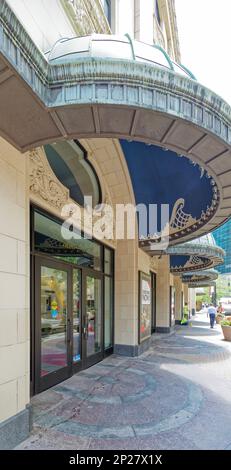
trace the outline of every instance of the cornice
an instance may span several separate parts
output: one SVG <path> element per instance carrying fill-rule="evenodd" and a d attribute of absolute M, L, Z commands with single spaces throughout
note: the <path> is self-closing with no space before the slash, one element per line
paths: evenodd
<path fill-rule="evenodd" d="M 219 274 L 218 271 L 217 271 L 213 269 L 208 269 L 199 271 L 195 272 L 192 272 L 186 273 L 182 275 L 182 282 L 184 283 L 188 283 L 189 285 L 196 282 L 205 282 L 208 280 L 209 280 L 213 281 L 217 279 Z"/>
<path fill-rule="evenodd" d="M 61 65 L 52 65 L 48 63 L 44 55 L 36 46 L 6 2 L 2 0 L 0 4 L 0 48 L 5 57 L 36 93 L 46 106 L 50 107 L 69 103 L 93 102 L 97 103 L 97 96 L 92 97 L 92 88 L 103 81 L 106 87 L 119 84 L 123 87 L 119 91 L 122 99 L 115 98 L 116 104 L 135 105 L 167 112 L 195 123 L 213 132 L 227 142 L 231 144 L 231 108 L 223 99 L 207 88 L 191 79 L 180 75 L 172 71 L 144 63 L 120 59 L 82 58 L 78 61 Z M 125 86 L 137 87 L 137 100 L 129 103 L 129 93 L 126 93 Z M 84 99 L 81 98 L 81 82 L 89 83 L 89 93 L 84 92 Z M 190 113 L 184 111 L 184 103 L 179 100 L 187 100 L 187 104 L 191 103 Z M 110 94 L 105 91 L 104 95 L 105 103 L 114 101 Z M 212 124 L 206 115 L 205 110 L 221 121 L 212 120 Z M 179 99 L 175 107 L 171 101 L 171 95 Z M 204 107 L 199 112 L 198 106 Z M 64 87 L 63 91 L 59 88 L 57 86 Z M 144 97 L 143 90 L 147 90 Z M 91 85 L 93 79 L 95 84 Z"/>
<path fill-rule="evenodd" d="M 0 58 L 3 68 L 1 85 L 4 89 L 6 115 L 9 120 L 1 123 L 1 135 L 14 145 L 21 151 L 26 151 L 55 139 L 104 137 L 136 140 L 160 146 L 186 156 L 194 163 L 205 169 L 217 189 L 216 211 L 210 211 L 210 215 L 204 214 L 198 222 L 181 233 L 181 238 L 188 240 L 195 233 L 199 236 L 214 229 L 230 217 L 231 203 L 229 175 L 231 171 L 228 157 L 224 164 L 224 157 L 231 152 L 231 107 L 217 95 L 194 80 L 159 66 L 133 60 L 89 57 L 82 57 L 74 62 L 59 65 L 49 64 L 41 51 L 37 48 L 7 4 L 5 0 L 0 3 Z M 27 100 L 33 103 L 33 114 L 31 120 L 22 125 L 27 129 L 25 135 L 8 104 L 7 95 L 12 97 L 11 86 L 14 87 L 19 114 L 22 120 L 26 118 L 18 97 L 23 87 Z M 192 141 L 190 147 L 185 136 L 189 129 Z M 223 159 L 223 174 L 219 172 L 219 158 Z M 120 126 L 118 116 L 123 114 L 124 126 Z M 41 132 L 36 130 L 36 123 L 41 122 Z M 175 233 L 174 243 L 180 240 Z M 156 124 L 155 133 L 152 124 L 153 119 Z M 213 147 L 219 149 L 214 156 L 213 151 Z M 208 141 L 208 153 L 205 152 Z M 215 159 L 217 165 L 212 166 Z M 12 109 L 15 104 L 11 102 Z"/>
<path fill-rule="evenodd" d="M 221 264 L 225 255 L 225 253 L 223 249 L 219 247 L 215 246 L 211 246 L 203 244 L 191 243 L 192 242 L 183 244 L 180 245 L 172 246 L 167 249 L 167 254 L 172 255 L 192 255 L 212 257 L 216 257 L 219 259 Z"/>

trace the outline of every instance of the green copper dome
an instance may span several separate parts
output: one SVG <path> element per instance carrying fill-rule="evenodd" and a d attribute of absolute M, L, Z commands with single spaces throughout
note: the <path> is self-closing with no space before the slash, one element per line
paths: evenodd
<path fill-rule="evenodd" d="M 140 62 L 145 62 L 169 69 L 179 74 L 195 79 L 194 75 L 184 66 L 173 61 L 162 47 L 158 45 L 150 45 L 139 41 L 133 40 L 127 33 L 125 36 L 97 34 L 93 34 L 88 36 L 61 39 L 57 41 L 50 51 L 46 55 L 49 62 L 53 64 L 68 63 L 85 58 L 108 58 L 112 59 L 133 60 Z"/>

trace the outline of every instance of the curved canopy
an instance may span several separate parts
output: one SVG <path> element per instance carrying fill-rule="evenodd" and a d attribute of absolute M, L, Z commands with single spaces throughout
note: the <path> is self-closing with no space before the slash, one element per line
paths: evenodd
<path fill-rule="evenodd" d="M 105 36 L 95 36 L 88 38 L 74 38 L 60 42 L 54 46 L 48 55 L 44 56 L 28 35 L 6 2 L 2 0 L 0 4 L 0 94 L 1 108 L 0 123 L 1 135 L 22 151 L 59 140 L 68 139 L 98 137 L 124 139 L 149 143 L 187 157 L 204 169 L 214 182 L 217 189 L 217 203 L 212 216 L 199 223 L 194 231 L 186 230 L 181 239 L 185 241 L 209 232 L 227 220 L 231 214 L 231 108 L 218 96 L 191 78 L 191 74 L 182 67 L 173 63 L 162 49 L 131 41 L 129 37 Z M 211 189 L 208 184 L 207 196 L 210 201 Z"/>
<path fill-rule="evenodd" d="M 167 252 L 170 256 L 170 266 L 171 272 L 175 274 L 201 270 L 203 269 L 215 267 L 224 262 L 224 257 L 225 253 L 222 248 L 218 247 L 215 242 L 214 238 L 212 234 L 208 234 L 204 236 L 192 241 L 167 248 Z"/>
<path fill-rule="evenodd" d="M 219 203 L 219 198 L 218 189 L 215 182 L 208 174 L 208 173 L 185 157 L 180 157 L 174 152 L 152 145 L 148 145 L 138 142 L 129 142 L 122 140 L 121 144 L 123 151 L 129 170 L 137 206 L 143 204 L 146 208 L 148 216 L 148 224 L 144 223 L 142 217 L 139 215 L 139 228 L 140 246 L 150 253 L 152 250 L 154 237 L 154 233 L 160 232 L 161 228 L 161 205 L 169 205 L 170 232 L 170 242 L 179 239 L 187 234 L 191 234 L 207 223 L 213 217 Z M 158 210 L 153 207 L 150 205 L 156 205 Z M 157 222 L 155 215 L 157 212 Z"/>
<path fill-rule="evenodd" d="M 186 273 L 182 275 L 182 282 L 188 284 L 188 287 L 196 287 L 208 285 L 208 286 L 215 281 L 218 277 L 219 273 L 215 269 L 211 269 L 209 270 L 200 271 L 196 272 Z"/>

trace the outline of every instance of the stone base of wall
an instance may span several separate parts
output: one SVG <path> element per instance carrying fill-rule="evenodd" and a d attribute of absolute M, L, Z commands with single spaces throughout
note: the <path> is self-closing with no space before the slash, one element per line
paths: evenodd
<path fill-rule="evenodd" d="M 156 332 L 159 333 L 166 333 L 164 334 L 168 333 L 167 334 L 172 332 L 174 330 L 174 326 L 170 327 L 156 327 Z"/>
<path fill-rule="evenodd" d="M 120 355 L 123 356 L 134 357 L 138 355 L 138 345 L 129 345 L 115 344 L 114 347 L 114 354 Z"/>
<path fill-rule="evenodd" d="M 0 450 L 10 450 L 14 449 L 17 445 L 23 441 L 28 438 L 30 432 L 32 427 L 31 416 L 31 407 L 29 404 L 26 409 L 17 414 L 1 423 L 0 424 Z"/>
<path fill-rule="evenodd" d="M 148 350 L 153 343 L 153 339 L 155 339 L 155 334 L 156 333 L 170 333 L 174 331 L 174 326 L 170 327 L 156 327 L 155 331 L 150 338 L 147 339 L 143 342 L 141 344 L 132 346 L 133 345 L 127 345 L 115 344 L 114 347 L 114 354 L 130 357 L 135 357 L 140 355 L 144 352 Z"/>

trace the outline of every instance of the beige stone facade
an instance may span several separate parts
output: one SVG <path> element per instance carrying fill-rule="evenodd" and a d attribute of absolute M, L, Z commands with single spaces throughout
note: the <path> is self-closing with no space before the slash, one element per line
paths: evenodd
<path fill-rule="evenodd" d="M 0 138 L 0 205 L 1 211 L 0 234 L 0 360 L 0 421 L 4 420 L 23 410 L 30 400 L 29 395 L 29 370 L 30 366 L 29 353 L 29 246 L 29 203 L 27 179 L 27 155 L 22 155 L 4 140 Z"/>
<path fill-rule="evenodd" d="M 29 242 L 29 212 L 30 202 L 61 218 L 62 206 L 59 201 L 75 204 L 69 197 L 67 191 L 57 179 L 49 166 L 42 148 L 22 154 L 1 138 L 0 144 L 1 184 L 1 208 L 2 220 L 0 228 L 0 276 L 1 280 L 0 313 L 1 317 L 0 344 L 1 357 L 0 366 L 1 421 L 5 420 L 23 410 L 30 401 L 30 392 L 29 371 L 30 367 L 29 350 L 30 337 L 29 333 L 30 325 L 29 303 L 30 299 Z M 169 270 L 169 256 L 151 257 L 138 247 L 138 240 L 104 240 L 105 244 L 115 249 L 115 345 L 138 346 L 138 271 L 148 274 L 152 272 L 156 274 L 157 283 L 156 288 L 156 328 L 169 328 L 169 288 L 174 282 Z M 102 187 L 103 199 L 111 202 L 113 206 L 119 203 L 134 203 L 134 196 L 128 172 L 119 143 L 109 139 L 81 141 L 89 153 L 90 159 L 96 170 Z M 47 180 L 57 183 L 56 198 L 47 190 Z M 39 190 L 32 175 L 38 175 L 38 167 L 45 177 L 40 179 Z"/>

